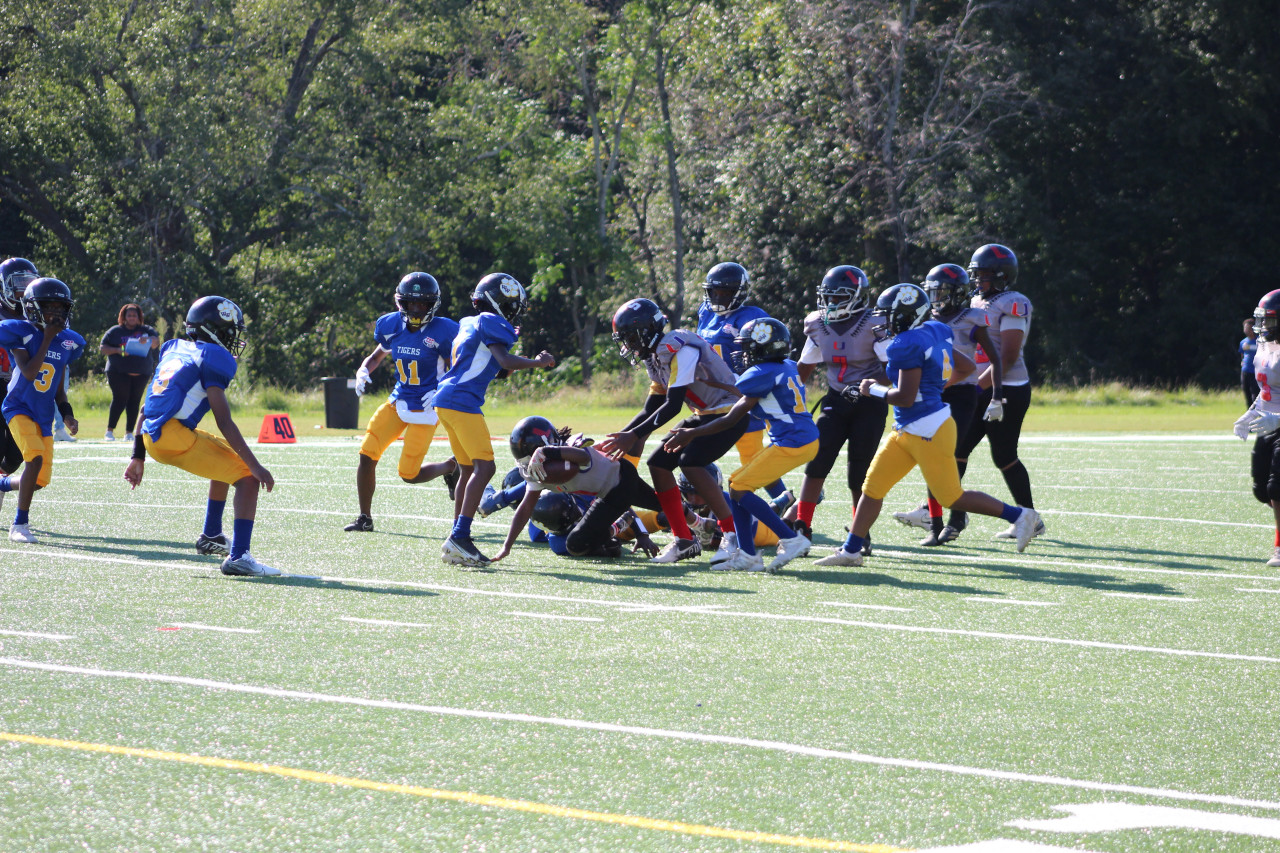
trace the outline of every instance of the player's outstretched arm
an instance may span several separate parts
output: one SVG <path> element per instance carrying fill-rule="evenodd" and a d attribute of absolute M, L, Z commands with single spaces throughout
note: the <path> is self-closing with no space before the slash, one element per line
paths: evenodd
<path fill-rule="evenodd" d="M 738 423 L 759 402 L 760 398 L 743 396 L 738 399 L 730 410 L 723 416 L 695 428 L 673 430 L 664 441 L 664 449 L 671 453 L 677 452 L 697 438 L 725 431 Z"/>
<path fill-rule="evenodd" d="M 499 552 L 490 558 L 490 562 L 496 562 L 508 556 L 514 543 L 531 518 L 541 492 L 540 488 L 535 490 L 532 486 L 527 486 L 522 500 L 516 507 L 507 536 Z"/>
<path fill-rule="evenodd" d="M 270 472 L 260 464 L 248 446 L 231 416 L 229 405 L 223 388 L 210 385 L 206 390 L 207 398 L 216 423 L 225 440 L 249 468 L 252 474 L 269 493 L 274 488 L 274 480 Z"/>
<path fill-rule="evenodd" d="M 495 359 L 504 370 L 511 371 L 522 369 L 543 368 L 553 368 L 556 363 L 555 357 L 545 350 L 531 360 L 511 353 L 506 346 L 499 344 L 490 344 L 489 348 Z"/>

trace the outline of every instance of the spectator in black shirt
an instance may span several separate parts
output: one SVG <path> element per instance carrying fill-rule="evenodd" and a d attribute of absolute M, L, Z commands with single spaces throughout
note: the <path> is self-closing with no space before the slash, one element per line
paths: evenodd
<path fill-rule="evenodd" d="M 128 303 L 121 308 L 118 315 L 118 324 L 112 327 L 104 334 L 99 351 L 108 358 L 106 373 L 112 395 L 105 440 L 115 440 L 114 429 L 122 413 L 126 415 L 124 441 L 132 441 L 134 427 L 145 388 L 154 369 L 154 351 L 161 345 L 157 329 L 145 324 L 141 307 L 135 303 Z"/>

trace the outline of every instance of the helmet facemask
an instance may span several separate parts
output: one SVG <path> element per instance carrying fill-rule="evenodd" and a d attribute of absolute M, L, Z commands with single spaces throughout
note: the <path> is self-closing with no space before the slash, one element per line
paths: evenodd
<path fill-rule="evenodd" d="M 415 332 L 434 319 L 438 308 L 438 296 L 416 295 L 404 296 L 397 293 L 395 299 L 396 306 L 408 329 Z"/>
<path fill-rule="evenodd" d="M 820 288 L 817 295 L 817 307 L 823 311 L 823 322 L 829 324 L 846 320 L 867 306 L 867 299 L 866 288 L 851 287 Z"/>

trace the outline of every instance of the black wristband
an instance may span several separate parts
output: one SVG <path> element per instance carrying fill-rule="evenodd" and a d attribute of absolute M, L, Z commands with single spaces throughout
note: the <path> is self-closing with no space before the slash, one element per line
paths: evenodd
<path fill-rule="evenodd" d="M 131 457 L 132 459 L 145 460 L 146 456 L 146 452 L 143 437 L 143 433 L 140 428 L 135 435 L 133 451 Z"/>
<path fill-rule="evenodd" d="M 58 411 L 64 420 L 68 418 L 72 418 L 74 417 L 72 405 L 68 401 L 62 400 L 54 400 Z"/>
<path fill-rule="evenodd" d="M 559 446 L 544 446 L 544 456 L 547 462 L 559 462 L 563 460 L 563 448 Z"/>

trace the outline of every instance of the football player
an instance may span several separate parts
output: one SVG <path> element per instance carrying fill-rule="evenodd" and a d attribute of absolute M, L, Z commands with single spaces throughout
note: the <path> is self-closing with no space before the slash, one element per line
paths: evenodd
<path fill-rule="evenodd" d="M 735 385 L 742 395 L 726 415 L 703 424 L 675 429 L 664 442 L 664 449 L 674 454 L 696 439 L 732 429 L 752 412 L 767 422 L 771 443 L 729 475 L 729 490 L 736 530 L 750 532 L 753 516 L 780 537 L 775 556 L 768 568 L 771 573 L 808 551 L 812 540 L 788 527 L 771 505 L 753 493 L 787 472 L 814 459 L 819 449 L 818 431 L 808 410 L 804 386 L 799 377 L 795 362 L 790 360 L 791 340 L 787 327 L 776 319 L 766 317 L 746 322 L 735 341 L 740 372 Z M 738 540 L 738 552 L 725 563 L 713 563 L 711 569 L 764 571 L 763 557 L 755 550 L 754 537 L 746 534 Z"/>
<path fill-rule="evenodd" d="M 819 433 L 819 451 L 805 468 L 794 522 L 798 532 L 812 540 L 813 514 L 823 492 L 824 484 L 842 449 L 847 448 L 847 483 L 856 509 L 864 477 L 884 431 L 889 406 L 883 399 L 862 396 L 857 391 L 863 378 L 885 381 L 883 346 L 878 346 L 880 326 L 869 309 L 869 286 L 866 274 L 857 266 L 841 265 L 828 269 L 817 289 L 817 310 L 806 316 L 803 327 L 806 338 L 798 363 L 800 381 L 806 383 L 818 365 L 825 364 L 828 389 L 819 403 L 816 425 Z M 870 553 L 869 538 L 865 544 L 866 554 Z"/>
<path fill-rule="evenodd" d="M 656 510 L 662 506 L 652 487 L 641 478 L 630 461 L 608 457 L 593 446 L 583 443 L 573 446 L 567 444 L 569 428 L 557 430 L 547 418 L 529 416 L 517 423 L 511 433 L 510 448 L 526 482 L 525 492 L 515 511 L 505 542 L 493 560 L 505 559 L 518 536 L 534 513 L 543 491 L 595 496 L 586 510 L 565 534 L 564 550 L 571 556 L 616 556 L 612 543 L 620 529 L 617 521 L 634 506 Z M 647 539 L 647 532 L 640 528 L 642 546 L 651 554 L 657 550 Z"/>
<path fill-rule="evenodd" d="M 880 384 L 864 378 L 858 391 L 865 396 L 886 400 L 894 406 L 894 427 L 885 445 L 876 453 L 862 487 L 863 495 L 855 510 L 851 531 L 844 544 L 832 554 L 815 562 L 825 566 L 859 566 L 863 564 L 862 543 L 882 508 L 884 496 L 918 464 L 929 490 L 945 506 L 1002 518 L 1014 526 L 1018 552 L 1022 552 L 1034 534 L 1039 514 L 1032 508 L 1009 506 L 986 494 L 962 489 L 955 457 L 956 425 L 942 396 L 944 386 L 974 370 L 973 361 L 953 350 L 951 329 L 945 324 L 927 319 L 930 312 L 928 295 L 916 284 L 902 283 L 886 289 L 877 300 L 876 314 L 883 319 L 889 342 L 886 350 L 889 374 L 897 378 L 894 385 Z"/>
<path fill-rule="evenodd" d="M 748 321 L 768 317 L 767 312 L 756 306 L 746 304 L 750 291 L 748 271 L 738 263 L 727 262 L 717 264 L 708 271 L 703 287 L 706 295 L 697 315 L 697 333 L 707 341 L 732 369 L 734 354 L 739 349 L 736 340 L 739 331 Z M 742 465 L 749 462 L 764 448 L 765 421 L 753 413 L 749 413 L 746 431 L 735 446 Z M 779 513 L 784 512 L 794 503 L 794 497 L 780 479 L 765 487 L 771 498 L 771 503 Z"/>
<path fill-rule="evenodd" d="M 1260 392 L 1245 413 L 1235 422 L 1233 433 L 1243 440 L 1252 434 L 1257 436 L 1251 458 L 1253 493 L 1256 499 L 1272 507 L 1276 527 L 1274 552 L 1266 564 L 1272 567 L 1280 566 L 1280 431 L 1280 351 L 1280 290 L 1273 290 L 1262 297 L 1255 311 L 1254 320 L 1258 343 L 1254 358 L 1254 369 Z"/>
<path fill-rule="evenodd" d="M 1241 385 L 1247 408 L 1251 407 L 1259 392 L 1259 387 L 1256 379 L 1254 367 L 1254 358 L 1257 347 L 1257 335 L 1254 323 L 1254 318 L 1250 317 L 1243 321 L 1243 329 L 1244 335 L 1238 346 L 1238 351 L 1241 358 Z"/>
<path fill-rule="evenodd" d="M 22 258 L 9 258 L 0 263 L 0 320 L 24 320 L 22 298 L 27 284 L 40 276 L 32 262 Z M 22 463 L 22 453 L 4 421 L 0 418 L 0 478 L 16 472 Z M 2 404 L 12 376 L 13 355 L 8 347 L 0 346 L 0 404 Z M 2 504 L 5 492 L 0 491 L 0 504 Z"/>
<path fill-rule="evenodd" d="M 509 349 L 520 338 L 516 325 L 527 308 L 527 294 L 522 284 L 506 273 L 493 273 L 481 278 L 472 295 L 472 302 L 477 314 L 463 319 L 453 343 L 450 368 L 439 383 L 434 402 L 440 420 L 449 436 L 451 447 L 461 473 L 455 491 L 455 523 L 442 548 L 442 559 L 448 563 L 465 566 L 485 566 L 490 560 L 475 547 L 471 535 L 471 525 L 487 485 L 496 471 L 489 429 L 483 415 L 482 408 L 489 385 L 500 371 L 555 367 L 555 358 L 545 350 L 532 360 L 512 354 Z"/>
<path fill-rule="evenodd" d="M 958 265 L 948 263 L 936 266 L 929 272 L 921 286 L 929 297 L 933 319 L 948 325 L 952 330 L 954 350 L 975 361 L 978 347 L 984 352 L 995 351 L 986 323 L 985 313 L 969 305 L 970 280 L 967 272 Z M 919 543 L 927 547 L 940 546 L 958 537 L 957 527 L 943 525 L 941 504 L 930 494 L 925 504 L 913 511 L 893 513 L 893 517 L 901 523 L 929 530 L 929 535 Z M 948 405 L 958 430 L 967 429 L 972 420 L 978 397 L 978 378 L 976 371 L 945 387 L 942 398 Z M 1001 361 L 997 359 L 989 363 L 993 396 L 997 399 L 1003 398 Z"/>
<path fill-rule="evenodd" d="M 649 394 L 641 411 L 620 431 L 606 436 L 599 449 L 608 455 L 635 455 L 642 451 L 647 437 L 675 417 L 687 403 L 694 415 L 681 421 L 679 426 L 693 428 L 725 415 L 738 397 L 733 372 L 702 337 L 685 329 L 664 332 L 667 320 L 654 301 L 640 297 L 623 304 L 613 316 L 613 338 L 633 366 L 643 363 L 651 382 Z M 699 556 L 702 548 L 685 520 L 674 471 L 679 466 L 715 515 L 724 536 L 713 562 L 731 560 L 738 548 L 732 513 L 725 496 L 705 469 L 734 446 L 747 426 L 744 419 L 729 430 L 698 438 L 675 454 L 661 446 L 647 460 L 653 485 L 676 538 L 653 560 L 664 564 Z"/>
<path fill-rule="evenodd" d="M 432 403 L 438 381 L 448 367 L 450 349 L 459 323 L 437 315 L 441 291 L 435 278 L 426 272 L 409 272 L 397 285 L 394 298 L 397 310 L 379 317 L 373 333 L 378 344 L 364 360 L 356 374 L 356 393 L 363 396 L 374 372 L 389 355 L 398 379 L 389 397 L 371 416 L 361 445 L 356 478 L 360 514 L 343 530 L 367 532 L 375 529 L 370 509 L 376 485 L 376 468 L 382 454 L 401 435 L 405 436 L 397 471 L 404 482 L 414 484 L 427 482 L 457 469 L 453 459 L 423 464 L 438 422 Z"/>
<path fill-rule="evenodd" d="M 63 378 L 71 363 L 84 354 L 85 339 L 69 328 L 74 302 L 70 288 L 59 279 L 44 277 L 29 281 L 21 298 L 25 320 L 6 320 L 0 323 L 0 346 L 12 351 L 16 372 L 12 377 L 0 411 L 25 463 L 21 475 L 9 475 L 0 479 L 0 492 L 18 490 L 18 508 L 9 532 L 9 541 L 33 544 L 36 540 L 29 528 L 29 512 L 34 492 L 49 484 L 53 467 L 53 425 L 55 408 L 61 411 L 67 429 L 73 436 L 79 429 L 66 395 Z"/>
<path fill-rule="evenodd" d="M 226 555 L 219 568 L 223 574 L 235 576 L 277 576 L 281 571 L 258 561 L 250 553 L 259 489 L 273 490 L 274 480 L 270 472 L 258 462 L 232 417 L 226 391 L 237 371 L 237 358 L 246 347 L 244 314 L 235 302 L 220 296 L 205 296 L 192 303 L 185 317 L 186 340 L 174 338 L 161 346 L 158 364 L 136 428 L 133 452 L 123 477 L 135 488 L 142 482 L 147 454 L 164 464 L 173 466 L 210 481 L 204 527 L 194 546 L 200 554 Z M 233 532 L 230 542 L 223 532 L 223 514 L 231 485 L 235 487 Z M 211 411 L 222 438 L 198 428 L 199 421 Z"/>
<path fill-rule="evenodd" d="M 1033 507 L 1032 491 L 1028 472 L 1018 456 L 1019 433 L 1031 399 L 1030 377 L 1023 357 L 1023 348 L 1031 324 L 1032 304 L 1026 296 L 1012 289 L 1018 274 L 1018 261 L 1012 250 L 1000 244 L 987 244 L 975 250 L 967 270 L 976 288 L 970 306 L 984 312 L 994 350 L 978 349 L 975 358 L 979 372 L 978 382 L 981 390 L 967 429 L 961 429 L 956 451 L 961 478 L 966 470 L 968 458 L 984 437 L 988 437 L 992 461 L 1000 471 L 1015 502 L 1022 506 Z M 954 539 L 968 522 L 963 514 L 952 512 L 949 539 Z M 991 362 L 1000 361 L 1003 372 L 1002 397 L 993 393 L 994 373 Z M 1011 527 L 995 535 L 997 539 L 1015 539 L 1015 531 Z M 1046 530 L 1041 519 L 1033 535 L 1042 536 Z"/>

